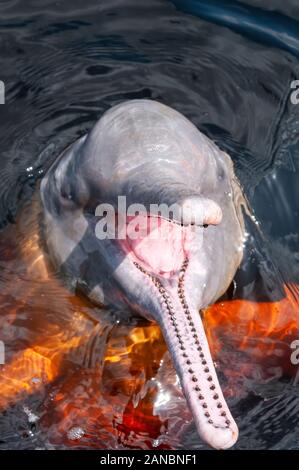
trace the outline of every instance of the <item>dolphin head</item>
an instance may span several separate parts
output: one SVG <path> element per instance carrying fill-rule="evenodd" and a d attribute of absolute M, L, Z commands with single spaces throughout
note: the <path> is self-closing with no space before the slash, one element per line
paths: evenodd
<path fill-rule="evenodd" d="M 171 108 L 151 100 L 133 100 L 112 108 L 98 121 L 88 136 L 81 139 L 68 149 L 52 167 L 42 182 L 41 193 L 44 210 L 45 237 L 52 260 L 66 275 L 71 284 L 83 289 L 93 301 L 120 309 L 130 309 L 160 324 L 201 438 L 215 448 L 224 449 L 233 445 L 237 439 L 238 430 L 225 401 L 218 380 L 199 312 L 221 296 L 230 284 L 242 257 L 243 221 L 241 207 L 244 200 L 235 178 L 231 159 L 205 136 L 186 118 Z"/>

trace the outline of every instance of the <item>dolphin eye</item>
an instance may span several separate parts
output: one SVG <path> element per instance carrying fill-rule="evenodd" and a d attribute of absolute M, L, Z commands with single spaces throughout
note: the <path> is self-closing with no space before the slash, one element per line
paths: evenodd
<path fill-rule="evenodd" d="M 68 200 L 72 200 L 72 198 L 71 194 L 63 192 L 62 191 L 61 196 L 62 198 Z"/>
<path fill-rule="evenodd" d="M 68 187 L 65 187 L 67 188 L 61 188 L 60 192 L 61 204 L 69 208 L 75 207 L 76 202 L 74 198 L 70 189 L 72 188 Z"/>
<path fill-rule="evenodd" d="M 221 181 L 225 179 L 226 173 L 225 168 L 223 162 L 220 162 L 220 163 L 217 174 L 218 180 Z"/>
<path fill-rule="evenodd" d="M 60 190 L 60 194 L 62 198 L 68 200 L 72 200 L 72 196 L 71 194 L 70 187 L 67 183 L 66 185 L 63 185 Z"/>

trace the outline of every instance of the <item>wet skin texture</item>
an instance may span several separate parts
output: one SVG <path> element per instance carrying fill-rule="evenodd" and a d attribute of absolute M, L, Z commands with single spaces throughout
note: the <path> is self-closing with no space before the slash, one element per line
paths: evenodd
<path fill-rule="evenodd" d="M 220 297 L 229 286 L 242 258 L 244 227 L 242 211 L 246 204 L 235 175 L 230 157 L 196 129 L 190 121 L 171 108 L 151 100 L 133 100 L 112 108 L 98 121 L 88 136 L 82 138 L 65 151 L 50 169 L 41 184 L 41 194 L 44 211 L 44 236 L 51 261 L 63 274 L 70 288 L 82 290 L 95 304 L 111 306 L 116 311 L 136 313 L 159 323 L 171 354 L 188 403 L 193 415 L 200 437 L 214 448 L 224 449 L 232 446 L 237 440 L 238 430 L 225 401 L 217 377 L 199 312 Z M 167 238 L 158 235 L 156 239 L 151 239 L 152 228 L 136 240 L 100 239 L 95 235 L 98 218 L 95 211 L 100 203 L 110 204 L 118 211 L 117 201 L 119 195 L 126 196 L 127 204 L 142 204 L 148 212 L 150 204 L 176 204 L 179 209 L 171 218 L 157 217 L 158 228 L 167 230 Z M 147 211 L 141 215 L 147 222 L 152 220 Z M 128 226 L 135 219 L 133 214 L 125 220 Z"/>

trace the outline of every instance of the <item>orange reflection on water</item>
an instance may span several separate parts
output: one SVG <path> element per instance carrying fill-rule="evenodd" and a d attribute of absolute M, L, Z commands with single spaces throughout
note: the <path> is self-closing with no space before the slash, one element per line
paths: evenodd
<path fill-rule="evenodd" d="M 257 362 L 281 367 L 282 374 L 295 375 L 297 369 L 296 365 L 291 363 L 290 357 L 292 351 L 290 347 L 292 341 L 299 338 L 299 304 L 297 298 L 298 287 L 290 284 L 284 286 L 285 298 L 275 302 L 255 302 L 244 300 L 223 301 L 215 304 L 206 310 L 204 318 L 205 327 L 212 350 L 215 357 L 219 356 L 224 345 L 229 343 L 236 349 L 247 353 L 249 362 L 256 364 Z M 233 373 L 244 374 L 245 365 Z"/>
<path fill-rule="evenodd" d="M 38 390 L 41 384 L 50 382 L 54 380 L 58 373 L 57 365 L 50 359 L 40 354 L 32 348 L 29 348 L 16 355 L 12 362 L 6 366 L 2 366 L 1 373 L 0 386 L 1 392 L 0 403 L 0 407 L 3 408 L 13 403 L 24 396 Z"/>

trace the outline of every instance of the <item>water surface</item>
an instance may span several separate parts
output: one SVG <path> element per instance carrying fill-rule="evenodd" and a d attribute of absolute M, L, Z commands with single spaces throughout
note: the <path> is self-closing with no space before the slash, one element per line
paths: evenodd
<path fill-rule="evenodd" d="M 145 323 L 118 324 L 103 311 L 101 324 L 94 320 L 95 307 L 84 299 L 71 295 L 44 260 L 39 228 L 38 181 L 63 148 L 87 132 L 106 109 L 127 99 L 138 98 L 156 99 L 180 111 L 232 156 L 237 172 L 256 218 L 247 220 L 248 238 L 245 259 L 232 287 L 224 299 L 205 313 L 205 322 L 224 390 L 240 428 L 240 437 L 236 449 L 298 448 L 299 438 L 297 368 L 290 363 L 290 342 L 299 337 L 298 325 L 299 243 L 298 230 L 298 168 L 299 164 L 298 139 L 299 106 L 290 103 L 290 82 L 299 77 L 298 56 L 287 51 L 232 29 L 178 10 L 171 1 L 157 0 L 142 2 L 136 0 L 80 1 L 36 1 L 7 0 L 0 3 L 0 36 L 1 78 L 6 84 L 6 105 L 1 106 L 0 221 L 3 228 L 0 240 L 0 338 L 6 345 L 6 366 L 1 371 L 0 449 L 61 448 L 180 448 L 197 449 L 206 447 L 199 440 L 158 327 Z M 250 2 L 251 6 L 272 10 L 295 21 L 299 19 L 297 2 L 271 2 Z"/>

